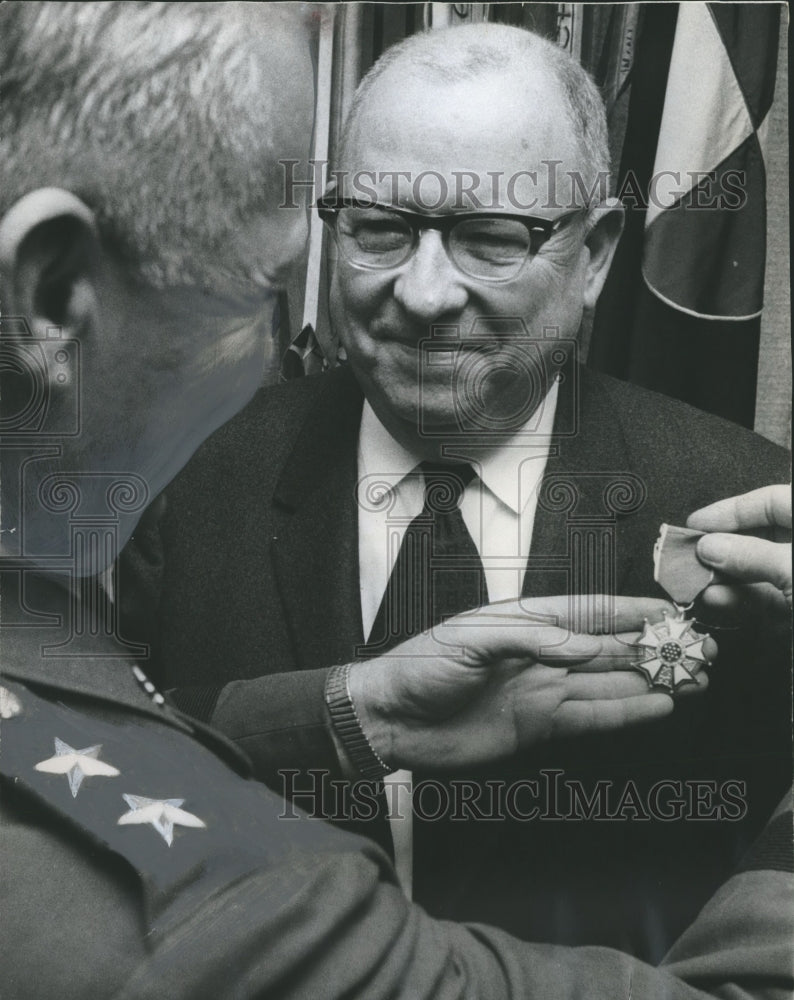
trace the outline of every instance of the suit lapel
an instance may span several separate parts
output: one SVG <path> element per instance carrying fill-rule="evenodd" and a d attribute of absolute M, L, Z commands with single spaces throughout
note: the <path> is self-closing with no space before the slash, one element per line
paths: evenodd
<path fill-rule="evenodd" d="M 607 586 L 619 593 L 630 572 L 635 555 L 633 546 L 623 532 L 624 523 L 642 504 L 644 486 L 631 470 L 631 463 L 622 429 L 614 408 L 614 401 L 605 391 L 597 375 L 578 365 L 561 384 L 555 421 L 554 440 L 541 486 L 523 594 L 527 596 L 572 592 L 602 592 Z M 593 543 L 597 543 L 597 555 L 589 556 Z M 621 528 L 619 547 L 617 541 L 619 524 Z"/>
<path fill-rule="evenodd" d="M 313 669 L 352 659 L 355 647 L 363 642 L 360 606 L 357 507 L 355 497 L 357 474 L 357 445 L 363 398 L 350 372 L 344 369 L 322 376 L 319 394 L 301 429 L 276 486 L 274 523 L 278 526 L 272 544 L 273 564 L 284 613 L 299 669 Z"/>

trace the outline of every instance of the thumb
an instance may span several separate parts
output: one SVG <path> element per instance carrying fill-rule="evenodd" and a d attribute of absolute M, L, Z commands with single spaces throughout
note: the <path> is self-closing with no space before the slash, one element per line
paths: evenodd
<path fill-rule="evenodd" d="M 697 546 L 697 555 L 705 564 L 735 579 L 746 583 L 769 582 L 783 592 L 790 595 L 792 587 L 791 545 L 773 542 L 754 537 L 734 534 L 712 533 L 700 539 Z"/>

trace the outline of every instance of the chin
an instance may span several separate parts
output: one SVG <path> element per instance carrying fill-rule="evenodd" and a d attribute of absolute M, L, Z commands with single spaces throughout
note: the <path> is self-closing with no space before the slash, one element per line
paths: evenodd
<path fill-rule="evenodd" d="M 448 392 L 431 391 L 420 394 L 415 386 L 411 391 L 396 396 L 392 394 L 380 404 L 386 406 L 393 423 L 399 426 L 404 437 L 409 437 L 414 441 L 426 439 L 433 440 L 440 438 L 457 438 L 461 435 L 460 416 L 454 400 Z"/>

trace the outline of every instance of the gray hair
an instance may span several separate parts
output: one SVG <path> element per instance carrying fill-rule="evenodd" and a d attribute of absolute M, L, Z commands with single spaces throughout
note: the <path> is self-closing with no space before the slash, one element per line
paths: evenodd
<path fill-rule="evenodd" d="M 66 187 L 83 199 L 96 214 L 100 235 L 114 251 L 151 281 L 205 280 L 223 258 L 228 235 L 256 209 L 278 197 L 272 117 L 280 95 L 267 74 L 268 51 L 273 52 L 272 32 L 282 24 L 294 31 L 303 5 L 271 4 L 264 25 L 248 5 L 192 2 L 35 3 L 26 1 L 0 5 L 0 67 L 4 97 L 0 103 L 0 214 L 26 192 L 42 186 Z"/>
<path fill-rule="evenodd" d="M 499 24 L 484 23 L 468 25 L 440 31 L 428 31 L 415 34 L 389 48 L 365 75 L 354 97 L 344 128 L 340 146 L 343 156 L 353 138 L 360 115 L 375 84 L 390 69 L 399 63 L 406 74 L 453 83 L 464 82 L 488 73 L 525 69 L 536 65 L 548 70 L 553 81 L 557 83 L 567 109 L 571 130 L 579 145 L 584 165 L 594 178 L 608 179 L 610 162 L 605 106 L 596 84 L 576 60 L 554 43 L 522 28 Z"/>

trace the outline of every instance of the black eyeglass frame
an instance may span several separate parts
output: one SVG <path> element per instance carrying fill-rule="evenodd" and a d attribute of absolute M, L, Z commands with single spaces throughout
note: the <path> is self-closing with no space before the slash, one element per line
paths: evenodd
<path fill-rule="evenodd" d="M 342 255 L 354 268 L 370 271 L 386 271 L 402 267 L 409 261 L 418 248 L 421 232 L 427 229 L 433 229 L 440 232 L 445 251 L 452 262 L 467 278 L 488 283 L 501 283 L 515 280 L 524 268 L 528 260 L 532 260 L 545 243 L 576 216 L 589 211 L 588 207 L 579 207 L 563 214 L 552 220 L 517 213 L 477 212 L 436 214 L 432 213 L 418 213 L 368 199 L 347 198 L 332 192 L 319 198 L 315 206 L 319 216 L 332 232 Z M 530 239 L 530 245 L 525 258 L 514 274 L 506 277 L 492 277 L 472 275 L 461 269 L 450 252 L 448 242 L 451 231 L 460 223 L 468 219 L 516 220 L 526 226 Z M 352 260 L 342 251 L 336 229 L 336 224 L 340 210 L 347 207 L 365 209 L 378 209 L 393 213 L 407 222 L 412 232 L 412 243 L 405 257 L 400 263 L 383 266 L 366 264 Z"/>

